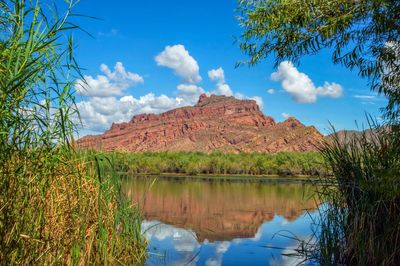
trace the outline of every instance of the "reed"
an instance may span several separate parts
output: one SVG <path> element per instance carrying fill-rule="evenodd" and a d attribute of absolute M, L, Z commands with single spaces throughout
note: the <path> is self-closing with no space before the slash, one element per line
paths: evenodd
<path fill-rule="evenodd" d="M 400 156 L 399 129 L 394 125 L 380 126 L 375 123 L 371 123 L 372 131 L 348 138 L 343 141 L 336 137 L 330 142 L 321 147 L 321 152 L 327 162 L 331 166 L 335 179 L 324 179 L 319 184 L 318 196 L 320 201 L 325 203 L 320 209 L 320 218 L 316 221 L 318 228 L 314 240 L 307 243 L 301 243 L 304 248 L 298 250 L 305 258 L 317 261 L 323 265 L 400 265 Z"/>
<path fill-rule="evenodd" d="M 70 21 L 76 1 L 67 1 L 54 8 L 41 1 L 10 0 L 0 2 L 0 264 L 4 265 L 25 264 L 111 264 L 124 263 L 137 264 L 142 263 L 146 255 L 146 247 L 140 231 L 141 216 L 135 206 L 130 206 L 121 193 L 119 180 L 112 171 L 103 171 L 105 167 L 110 168 L 109 161 L 102 154 L 94 154 L 89 157 L 78 154 L 73 149 L 73 134 L 78 115 L 75 106 L 73 91 L 74 80 L 81 75 L 73 54 L 74 46 L 72 32 L 80 28 Z"/>

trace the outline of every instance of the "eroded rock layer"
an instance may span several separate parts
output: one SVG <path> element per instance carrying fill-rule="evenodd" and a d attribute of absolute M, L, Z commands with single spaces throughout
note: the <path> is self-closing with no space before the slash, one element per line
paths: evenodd
<path fill-rule="evenodd" d="M 254 100 L 241 100 L 231 97 L 202 94 L 195 106 L 178 108 L 159 114 L 145 114 L 135 115 L 129 122 L 114 124 L 103 134 L 94 136 L 92 135 L 81 138 L 77 142 L 80 148 L 110 151 L 115 150 L 136 152 L 147 151 L 194 151 L 209 152 L 217 150 L 225 152 L 267 152 L 272 153 L 282 151 L 308 151 L 316 149 L 315 145 L 322 141 L 323 137 L 313 126 L 307 127 L 292 117 L 281 123 L 276 123 L 273 118 L 263 114 Z"/>

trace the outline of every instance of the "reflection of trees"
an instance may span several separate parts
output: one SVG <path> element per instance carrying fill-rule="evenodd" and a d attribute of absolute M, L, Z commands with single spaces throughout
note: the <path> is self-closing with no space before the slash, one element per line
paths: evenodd
<path fill-rule="evenodd" d="M 199 241 L 206 239 L 211 241 L 218 240 L 227 240 L 235 238 L 243 238 L 254 237 L 261 224 L 265 221 L 271 221 L 275 214 L 283 216 L 288 220 L 294 220 L 303 213 L 305 209 L 315 209 L 315 203 L 311 197 L 313 190 L 311 186 L 288 184 L 279 185 L 207 182 L 175 182 L 159 180 L 149 191 L 146 181 L 131 181 L 124 186 L 127 194 L 134 202 L 139 201 L 142 209 L 147 220 L 157 220 L 180 227 L 190 228 L 195 231 Z"/>

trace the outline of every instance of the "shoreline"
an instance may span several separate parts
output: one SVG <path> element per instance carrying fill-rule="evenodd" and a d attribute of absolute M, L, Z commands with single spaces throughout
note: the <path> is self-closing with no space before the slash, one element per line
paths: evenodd
<path fill-rule="evenodd" d="M 150 177 L 159 178 L 165 180 L 176 181 L 195 180 L 193 181 L 226 182 L 255 183 L 308 183 L 306 184 L 315 183 L 320 183 L 320 178 L 322 178 L 318 176 L 304 175 L 288 176 L 268 175 L 248 175 L 216 174 L 205 174 L 191 175 L 176 173 L 145 174 L 143 173 L 135 174 L 123 173 L 119 173 L 120 174 L 127 178 L 145 179 L 146 177 Z"/>

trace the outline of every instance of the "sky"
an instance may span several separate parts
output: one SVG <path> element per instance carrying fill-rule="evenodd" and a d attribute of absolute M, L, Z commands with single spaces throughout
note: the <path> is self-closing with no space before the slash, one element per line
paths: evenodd
<path fill-rule="evenodd" d="M 256 66 L 247 66 L 235 67 L 235 63 L 246 58 L 234 41 L 234 37 L 239 37 L 242 30 L 237 23 L 236 0 L 217 1 L 213 0 L 193 1 L 182 0 L 160 1 L 149 0 L 143 1 L 128 1 L 82 0 L 75 8 L 74 12 L 98 18 L 76 18 L 77 23 L 91 35 L 79 31 L 75 33 L 76 58 L 83 71 L 85 81 L 77 80 L 76 90 L 77 104 L 84 127 L 79 130 L 79 136 L 87 134 L 99 134 L 109 128 L 113 122 L 129 121 L 133 115 L 141 113 L 158 113 L 174 108 L 195 104 L 201 93 L 215 94 L 232 96 L 242 99 L 255 99 L 265 115 L 271 116 L 278 122 L 283 121 L 290 116 L 294 116 L 306 125 L 313 125 L 324 134 L 330 133 L 330 123 L 338 130 L 345 129 L 361 129 L 366 120 L 366 112 L 374 117 L 380 118 L 380 109 L 386 105 L 386 99 L 370 91 L 368 81 L 359 77 L 356 72 L 332 63 L 330 50 L 324 50 L 316 55 L 301 58 L 299 66 L 286 61 L 274 69 L 274 57 L 269 57 Z"/>

